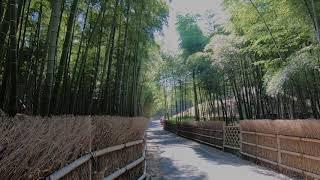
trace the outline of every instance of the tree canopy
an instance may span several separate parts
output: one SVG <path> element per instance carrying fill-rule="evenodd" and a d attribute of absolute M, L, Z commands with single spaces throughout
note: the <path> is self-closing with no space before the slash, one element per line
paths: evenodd
<path fill-rule="evenodd" d="M 183 51 L 179 58 L 185 59 L 179 68 L 183 65 L 186 70 L 183 82 L 190 93 L 182 101 L 193 101 L 193 108 L 184 112 L 198 120 L 203 119 L 223 119 L 228 122 L 243 119 L 278 118 L 320 118 L 320 107 L 319 90 L 320 86 L 319 77 L 319 21 L 320 10 L 319 2 L 312 0 L 281 0 L 277 1 L 269 0 L 225 0 L 224 5 L 230 16 L 230 21 L 225 24 L 211 24 L 213 31 L 207 37 L 199 26 L 199 18 L 206 15 L 178 15 L 177 30 L 180 36 L 180 46 Z M 180 86 L 176 84 L 175 88 L 178 92 Z M 181 99 L 181 97 L 171 96 L 175 99 Z M 171 93 L 177 94 L 173 90 Z M 178 107 L 175 109 L 184 109 Z M 181 110 L 179 114 L 181 119 Z"/>
<path fill-rule="evenodd" d="M 155 46 L 154 33 L 161 31 L 167 20 L 169 8 L 164 0 L 145 1 L 125 0 L 29 0 L 9 0 L 0 2 L 0 75 L 1 84 L 0 93 L 0 108 L 14 116 L 16 112 L 36 115 L 40 114 L 44 116 L 64 114 L 104 114 L 113 115 L 136 116 L 148 113 L 146 109 L 150 91 L 149 87 L 144 82 L 147 77 L 148 64 L 151 59 L 149 51 Z"/>

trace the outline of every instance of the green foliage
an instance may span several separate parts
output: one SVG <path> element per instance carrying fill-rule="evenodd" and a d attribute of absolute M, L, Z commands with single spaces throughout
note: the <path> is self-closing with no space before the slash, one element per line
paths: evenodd
<path fill-rule="evenodd" d="M 273 96 L 279 94 L 284 94 L 286 89 L 292 88 L 293 83 L 303 84 L 306 83 L 304 78 L 311 75 L 309 72 L 318 71 L 319 63 L 319 58 L 317 57 L 320 53 L 318 46 L 311 45 L 300 50 L 291 55 L 288 59 L 290 60 L 286 65 L 276 71 L 268 70 L 265 76 L 266 91 L 269 95 Z"/>
<path fill-rule="evenodd" d="M 185 14 L 187 15 L 178 15 L 177 18 L 178 20 L 177 25 L 177 29 L 180 35 L 180 46 L 184 51 L 185 57 L 197 52 L 202 51 L 206 44 L 208 40 L 208 39 L 203 33 L 197 23 L 197 20 L 198 16 L 189 14 Z"/>
<path fill-rule="evenodd" d="M 138 1 L 132 0 L 58 0 L 36 0 L 24 1 L 15 1 L 17 6 L 10 7 L 5 3 L 0 3 L 0 8 L 6 12 L 12 11 L 12 7 L 17 7 L 17 21 L 15 25 L 17 29 L 17 46 L 15 50 L 18 60 L 17 85 L 17 98 L 19 102 L 17 109 L 23 113 L 38 115 L 41 111 L 41 115 L 62 114 L 102 114 L 132 116 L 148 115 L 153 111 L 151 103 L 156 99 L 155 84 L 149 83 L 153 81 L 148 69 L 158 52 L 154 37 L 155 33 L 161 31 L 163 26 L 167 23 L 169 8 L 165 0 L 155 0 L 151 1 L 145 0 Z M 7 105 L 6 91 L 14 91 L 7 86 L 7 80 L 6 76 L 11 72 L 5 64 L 10 61 L 6 54 L 8 47 L 8 30 L 2 26 L 7 20 L 2 10 L 0 14 L 1 37 L 4 41 L 0 47 L 1 59 L 0 67 L 1 71 L 0 109 Z"/>
<path fill-rule="evenodd" d="M 203 33 L 197 24 L 201 15 L 190 15 L 178 16 L 177 30 L 180 36 L 180 46 L 183 51 L 182 58 L 182 64 L 179 57 L 171 57 L 166 78 L 182 77 L 174 73 L 170 73 L 172 69 L 184 67 L 185 81 L 189 83 L 193 92 L 190 97 L 194 98 L 194 109 L 200 109 L 201 114 L 208 114 L 212 117 L 221 116 L 227 121 L 231 119 L 269 118 L 273 116 L 280 118 L 311 117 L 320 118 L 320 108 L 319 55 L 319 23 L 320 5 L 318 1 L 308 0 L 224 0 L 226 8 L 230 13 L 230 22 L 224 26 L 215 24 L 214 19 L 214 13 L 207 13 L 208 22 L 210 39 Z"/>

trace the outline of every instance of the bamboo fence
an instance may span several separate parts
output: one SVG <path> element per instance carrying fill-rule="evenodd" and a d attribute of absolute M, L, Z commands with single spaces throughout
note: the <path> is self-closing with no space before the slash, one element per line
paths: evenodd
<path fill-rule="evenodd" d="M 239 151 L 240 149 L 240 126 L 225 126 L 224 131 L 224 143 L 223 147 L 226 148 L 233 149 Z"/>
<path fill-rule="evenodd" d="M 110 147 L 100 150 L 92 152 L 89 153 L 81 157 L 63 168 L 53 173 L 45 179 L 50 180 L 57 180 L 62 179 L 74 171 L 81 166 L 86 163 L 92 163 L 96 159 L 101 156 L 118 151 L 120 151 L 137 145 L 141 145 L 145 144 L 145 140 L 137 140 L 139 141 L 134 141 Z M 127 172 L 128 172 L 132 169 L 143 163 L 144 168 L 143 173 L 138 179 L 144 179 L 146 176 L 145 152 L 145 146 L 143 149 L 142 156 L 139 158 L 121 168 L 106 176 L 102 178 L 99 176 L 97 176 L 98 172 L 96 172 L 92 167 L 94 166 L 90 165 L 89 166 L 91 167 L 87 179 L 96 179 L 111 180 L 115 179 L 123 175 Z M 102 172 L 103 175 L 106 172 Z"/>
<path fill-rule="evenodd" d="M 318 151 L 317 147 L 320 147 L 320 140 L 318 139 L 307 138 L 276 134 L 248 131 L 243 130 L 243 125 L 241 128 L 241 140 L 240 148 L 241 154 L 245 156 L 266 164 L 270 165 L 280 171 L 291 174 L 295 174 L 304 178 L 320 179 L 320 154 Z"/>
<path fill-rule="evenodd" d="M 320 179 L 320 139 L 318 139 L 319 131 L 315 133 L 309 129 L 318 127 L 318 122 L 312 121 L 274 121 L 263 120 L 259 121 L 245 121 L 239 126 L 226 126 L 224 125 L 222 129 L 212 129 L 193 126 L 193 127 L 174 124 L 166 121 L 164 129 L 186 138 L 224 150 L 227 148 L 239 151 L 243 157 L 248 157 L 257 161 L 265 165 L 267 164 L 279 171 L 291 175 L 297 175 L 304 178 Z M 283 128 L 286 128 L 288 132 L 284 132 Z M 293 127 L 287 127 L 290 123 Z"/>
<path fill-rule="evenodd" d="M 240 145 L 239 140 L 240 130 L 239 126 L 228 126 L 222 125 L 212 129 L 208 127 L 203 127 L 187 126 L 179 124 L 178 125 L 168 122 L 166 122 L 164 128 L 168 131 L 172 132 L 180 136 L 214 147 L 222 150 L 226 148 L 228 148 L 236 150 L 240 150 Z"/>

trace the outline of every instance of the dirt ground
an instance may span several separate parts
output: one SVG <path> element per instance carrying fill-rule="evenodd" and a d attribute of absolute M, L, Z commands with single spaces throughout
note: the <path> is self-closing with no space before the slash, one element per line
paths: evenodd
<path fill-rule="evenodd" d="M 232 179 L 241 180 L 246 180 L 250 179 L 255 180 L 286 180 L 291 178 L 286 176 L 244 160 L 234 155 L 217 150 L 217 149 L 182 138 L 163 130 L 158 119 L 150 122 L 149 128 L 147 132 L 147 136 L 148 140 L 147 145 L 147 167 L 148 179 L 163 180 L 234 180 Z"/>

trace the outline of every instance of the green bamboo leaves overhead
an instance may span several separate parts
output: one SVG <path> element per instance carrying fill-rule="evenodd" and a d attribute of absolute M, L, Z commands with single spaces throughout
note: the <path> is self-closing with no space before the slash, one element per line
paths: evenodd
<path fill-rule="evenodd" d="M 205 35 L 206 30 L 199 26 L 205 15 L 193 15 L 189 14 L 178 17 L 177 29 L 180 36 L 180 47 L 184 52 L 174 58 L 178 62 L 183 59 L 182 63 L 166 63 L 168 67 L 174 65 L 178 70 L 183 66 L 186 70 L 183 75 L 171 74 L 165 71 L 168 81 L 173 83 L 162 84 L 165 90 L 165 98 L 167 113 L 171 108 L 176 113 L 171 113 L 178 120 L 189 119 L 191 115 L 194 120 L 223 120 L 230 123 L 240 119 L 254 119 L 279 118 L 283 119 L 310 118 L 320 118 L 320 77 L 319 68 L 320 64 L 319 27 L 320 5 L 318 1 L 307 0 L 224 0 L 224 5 L 230 17 L 228 22 L 224 24 L 211 24 L 214 28 L 210 35 Z M 180 89 L 180 83 L 187 84 L 185 88 Z M 183 100 L 184 102 L 177 106 L 175 102 Z M 186 97 L 179 95 L 183 93 L 188 95 Z M 183 104 L 189 104 L 187 110 Z"/>
<path fill-rule="evenodd" d="M 0 6 L 1 54 L 0 73 L 1 85 L 0 108 L 14 116 L 16 112 L 45 116 L 57 114 L 102 114 L 132 116 L 142 115 L 144 104 L 143 96 L 145 89 L 142 88 L 147 64 L 151 57 L 147 54 L 150 44 L 154 44 L 154 33 L 161 30 L 167 20 L 168 12 L 168 7 L 164 0 L 145 1 L 127 0 L 54 0 L 23 0 L 19 1 L 10 0 L 2 1 Z"/>

